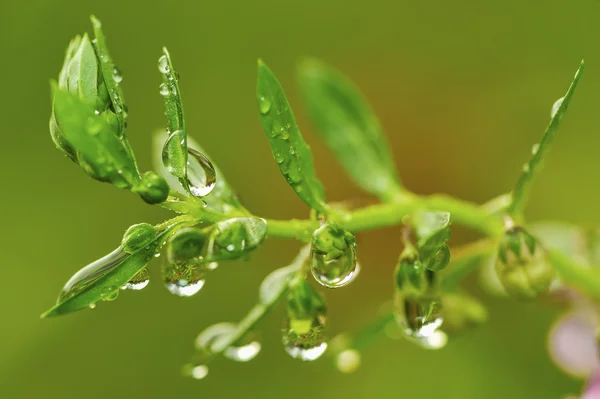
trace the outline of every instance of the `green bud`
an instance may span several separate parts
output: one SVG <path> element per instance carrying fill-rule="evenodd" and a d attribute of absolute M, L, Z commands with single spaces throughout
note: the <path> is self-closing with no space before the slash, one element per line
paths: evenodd
<path fill-rule="evenodd" d="M 214 228 L 211 234 L 214 238 L 214 243 L 211 254 L 206 255 L 222 259 L 230 259 L 237 258 L 255 249 L 264 241 L 267 231 L 267 225 L 265 220 L 261 218 L 251 217 L 242 217 L 238 218 L 233 218 L 217 223 Z"/>
<path fill-rule="evenodd" d="M 442 270 L 449 264 L 451 256 L 450 251 L 448 245 L 444 244 L 436 253 L 433 257 L 426 258 L 423 263 L 424 267 L 432 271 L 437 272 Z"/>
<path fill-rule="evenodd" d="M 332 223 L 326 223 L 314 232 L 311 241 L 311 271 L 314 278 L 322 285 L 329 288 L 337 288 L 342 287 L 352 282 L 358 273 L 358 266 L 356 256 L 356 241 L 353 235 L 336 224 Z"/>
<path fill-rule="evenodd" d="M 422 297 L 429 290 L 430 286 L 426 273 L 419 259 L 418 252 L 412 245 L 408 244 L 405 247 L 399 258 L 395 271 L 395 288 L 402 293 L 403 296 L 415 298 Z"/>
<path fill-rule="evenodd" d="M 498 250 L 498 257 L 496 263 L 496 272 L 500 281 L 508 294 L 518 299 L 532 299 L 548 289 L 555 275 L 554 270 L 548 261 L 543 250 L 537 243 L 534 237 L 522 228 L 517 226 L 505 232 Z"/>
<path fill-rule="evenodd" d="M 121 244 L 125 252 L 132 254 L 142 249 L 152 242 L 156 237 L 157 233 L 157 229 L 153 226 L 147 223 L 141 223 L 130 226 L 124 234 Z"/>
<path fill-rule="evenodd" d="M 314 360 L 322 355 L 327 348 L 326 337 L 327 322 L 326 317 L 326 305 L 322 296 L 318 293 L 303 279 L 297 279 L 291 285 L 287 297 L 286 315 L 287 315 L 282 337 L 285 350 L 292 357 L 303 360 Z"/>
<path fill-rule="evenodd" d="M 157 204 L 165 201 L 168 197 L 170 188 L 166 180 L 162 177 L 151 171 L 148 171 L 143 175 L 140 183 L 132 189 L 132 191 L 138 193 L 143 200 L 149 204 Z"/>
<path fill-rule="evenodd" d="M 450 236 L 451 215 L 447 212 L 420 211 L 413 216 L 412 224 L 414 225 L 417 238 L 417 246 L 419 251 L 419 255 L 424 267 L 433 271 L 439 271 L 445 268 L 448 264 L 450 260 L 450 251 L 446 243 Z"/>
<path fill-rule="evenodd" d="M 192 259 L 200 257 L 205 251 L 205 248 L 208 241 L 207 232 L 203 229 L 196 227 L 183 227 L 172 236 L 168 242 L 167 247 L 167 258 L 170 262 L 179 263 L 186 262 Z"/>

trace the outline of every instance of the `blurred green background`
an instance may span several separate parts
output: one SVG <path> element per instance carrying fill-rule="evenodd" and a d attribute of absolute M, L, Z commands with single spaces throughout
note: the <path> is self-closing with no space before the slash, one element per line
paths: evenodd
<path fill-rule="evenodd" d="M 547 330 L 559 311 L 546 306 L 520 305 L 508 300 L 486 298 L 492 317 L 486 326 L 457 338 L 440 352 L 426 352 L 401 341 L 380 340 L 363 352 L 362 367 L 353 375 L 338 374 L 327 358 L 308 365 L 287 357 L 279 342 L 281 311 L 274 312 L 262 325 L 263 352 L 249 365 L 220 360 L 212 365 L 209 377 L 201 382 L 179 376 L 179 367 L 190 358 L 195 333 L 215 322 L 240 319 L 255 299 L 258 283 L 271 270 L 288 262 L 299 245 L 293 242 L 269 241 L 248 262 L 223 264 L 197 296 L 189 299 L 174 298 L 159 283 L 157 261 L 150 270 L 154 280 L 144 292 L 125 292 L 115 302 L 56 319 L 40 320 L 38 315 L 52 305 L 64 282 L 80 267 L 114 249 L 128 225 L 141 221 L 158 222 L 169 216 L 124 191 L 91 180 L 55 149 L 47 129 L 50 106 L 48 79 L 57 77 L 68 41 L 76 34 L 91 30 L 88 15 L 94 13 L 103 21 L 112 54 L 126 77 L 122 84 L 130 106 L 130 139 L 143 169 L 150 169 L 150 137 L 153 130 L 164 125 L 156 63 L 162 45 L 168 45 L 180 74 L 190 134 L 202 143 L 254 213 L 269 218 L 306 217 L 307 210 L 279 174 L 258 121 L 254 90 L 256 57 L 262 57 L 280 77 L 315 156 L 316 168 L 332 200 L 363 197 L 332 159 L 307 123 L 294 82 L 294 64 L 304 55 L 318 56 L 348 73 L 368 96 L 386 128 L 404 184 L 418 193 L 443 192 L 480 202 L 510 189 L 530 151 L 547 124 L 552 103 L 564 93 L 582 56 L 588 66 L 543 173 L 535 183 L 527 213 L 530 220 L 561 219 L 592 226 L 600 224 L 598 170 L 600 83 L 600 2 L 594 0 L 406 1 L 281 0 L 132 2 L 107 0 L 95 3 L 81 1 L 3 0 L 0 15 L 0 75 L 3 79 L 0 111 L 4 126 L 0 157 L 4 178 L 1 213 L 2 271 L 0 347 L 0 396 L 7 398 L 172 398 L 176 397 L 313 398 L 558 398 L 581 387 L 551 364 L 545 349 Z M 391 275 L 399 248 L 396 229 L 358 235 L 362 276 L 348 289 L 327 292 L 332 333 L 355 328 L 372 319 L 380 305 L 392 295 Z M 457 244 L 473 237 L 457 229 L 452 240 Z"/>

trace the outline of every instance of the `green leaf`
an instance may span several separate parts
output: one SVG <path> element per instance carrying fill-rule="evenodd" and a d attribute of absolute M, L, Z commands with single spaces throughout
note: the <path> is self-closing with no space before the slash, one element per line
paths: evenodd
<path fill-rule="evenodd" d="M 119 125 L 119 137 L 124 137 L 126 128 L 127 108 L 124 102 L 122 91 L 117 82 L 121 77 L 120 72 L 114 63 L 111 57 L 106 43 L 106 39 L 102 30 L 101 22 L 94 16 L 90 16 L 92 23 L 95 37 L 94 41 L 98 59 L 100 60 L 100 69 L 103 82 L 105 85 L 112 104 L 112 111 L 116 114 Z M 127 148 L 130 145 L 126 144 Z"/>
<path fill-rule="evenodd" d="M 520 217 L 527 199 L 532 181 L 535 175 L 541 168 L 544 157 L 547 153 L 552 143 L 558 127 L 566 112 L 573 94 L 576 88 L 584 69 L 583 59 L 565 96 L 557 101 L 552 108 L 551 119 L 540 143 L 533 146 L 531 158 L 523 167 L 521 175 L 512 194 L 512 200 L 508 208 L 508 213 L 515 217 Z"/>
<path fill-rule="evenodd" d="M 85 34 L 79 43 L 79 46 L 68 63 L 67 70 L 65 75 L 66 79 L 66 87 L 60 87 L 67 89 L 83 101 L 95 107 L 98 100 L 98 66 L 96 54 L 87 34 Z"/>
<path fill-rule="evenodd" d="M 147 245 L 141 247 L 135 252 L 129 254 L 119 247 L 110 254 L 85 267 L 79 271 L 68 281 L 60 295 L 56 305 L 42 315 L 42 318 L 69 313 L 95 305 L 98 301 L 114 299 L 120 288 L 141 271 L 160 249 L 170 235 L 173 229 L 178 223 L 173 224 L 156 234 L 153 240 Z"/>
<path fill-rule="evenodd" d="M 383 131 L 377 118 L 360 91 L 347 77 L 335 69 L 317 60 L 309 59 L 300 64 L 298 73 L 301 91 L 311 119 L 327 145 L 358 186 L 384 200 L 389 200 L 398 196 L 402 189 L 395 167 L 391 152 L 385 139 Z"/>
<path fill-rule="evenodd" d="M 270 143 L 272 152 L 282 174 L 288 183 L 302 200 L 312 208 L 327 214 L 328 208 L 325 202 L 325 193 L 322 185 L 316 176 L 311 152 L 300 132 L 291 109 L 281 85 L 273 73 L 260 59 L 258 65 L 257 98 L 259 107 L 261 123 Z"/>
<path fill-rule="evenodd" d="M 92 177 L 101 181 L 108 181 L 120 187 L 125 187 L 129 188 L 140 180 L 134 160 L 115 133 L 115 126 L 103 115 L 97 115 L 93 107 L 83 102 L 71 93 L 58 89 L 53 82 L 54 106 L 54 112 L 60 128 L 67 140 L 77 151 L 80 164 Z"/>

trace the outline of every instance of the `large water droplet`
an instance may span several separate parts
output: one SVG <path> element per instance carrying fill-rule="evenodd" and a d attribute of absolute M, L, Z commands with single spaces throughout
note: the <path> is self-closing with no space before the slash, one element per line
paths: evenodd
<path fill-rule="evenodd" d="M 258 355 L 261 349 L 261 344 L 257 341 L 253 341 L 243 346 L 231 346 L 226 349 L 223 354 L 228 359 L 240 362 L 246 362 L 251 360 Z"/>
<path fill-rule="evenodd" d="M 194 366 L 191 370 L 191 376 L 195 379 L 199 379 L 197 380 L 204 379 L 208 374 L 209 370 L 207 366 L 205 365 L 196 365 L 198 366 Z"/>
<path fill-rule="evenodd" d="M 113 68 L 113 75 L 112 75 L 114 82 L 118 84 L 119 83 L 123 80 L 123 76 L 119 68 L 115 66 Z"/>
<path fill-rule="evenodd" d="M 81 269 L 71 277 L 65 285 L 59 297 L 59 301 L 72 296 L 83 290 L 99 278 L 129 257 L 130 255 L 123 251 L 122 247 L 118 247 L 115 251 Z"/>
<path fill-rule="evenodd" d="M 556 115 L 564 100 L 564 97 L 562 97 L 555 101 L 555 102 L 552 107 L 551 112 L 551 118 L 554 118 Z"/>
<path fill-rule="evenodd" d="M 324 353 L 327 348 L 327 342 L 325 342 L 326 318 L 324 314 L 319 314 L 311 319 L 287 319 L 283 334 L 282 340 L 287 353 L 294 358 L 306 361 L 312 361 L 317 359 Z"/>
<path fill-rule="evenodd" d="M 168 291 L 175 295 L 182 297 L 189 297 L 194 295 L 201 290 L 205 283 L 205 266 L 191 262 L 172 262 L 167 260 L 163 265 L 162 270 L 162 274 L 163 280 Z"/>
<path fill-rule="evenodd" d="M 161 83 L 159 87 L 159 91 L 162 96 L 165 97 L 169 95 L 171 91 L 170 90 L 168 85 L 164 83 Z"/>
<path fill-rule="evenodd" d="M 314 278 L 322 285 L 329 288 L 340 288 L 352 282 L 356 277 L 360 269 L 356 257 L 356 248 L 355 239 L 353 235 L 335 224 L 325 224 L 314 232 L 311 242 L 311 257 L 310 262 L 311 272 Z"/>
<path fill-rule="evenodd" d="M 190 156 L 188 159 L 188 167 L 187 174 L 189 187 L 192 194 L 196 197 L 203 197 L 209 194 L 214 188 L 216 184 L 216 171 L 210 160 L 204 155 L 197 151 L 191 148 L 188 148 L 188 153 Z"/>
<path fill-rule="evenodd" d="M 120 288 L 125 289 L 132 290 L 136 291 L 144 289 L 149 283 L 149 274 L 147 268 L 144 268 L 130 280 L 129 280 L 127 284 Z"/>
<path fill-rule="evenodd" d="M 270 100 L 264 97 L 261 97 L 259 107 L 261 114 L 265 115 L 269 113 L 271 108 L 271 104 Z"/>
<path fill-rule="evenodd" d="M 239 341 L 233 344 L 229 344 L 233 334 L 237 333 L 237 326 L 232 323 L 219 323 L 209 327 L 199 334 L 194 345 L 201 357 L 206 358 L 210 357 L 213 353 L 222 351 L 224 356 L 229 359 L 240 362 L 246 362 L 251 360 L 258 355 L 261 349 L 260 343 L 252 338 L 252 334 L 248 334 Z"/>
<path fill-rule="evenodd" d="M 181 169 L 182 162 L 182 149 L 184 148 L 186 136 L 182 130 L 176 130 L 169 135 L 163 146 L 162 153 L 162 158 L 163 164 L 169 173 L 179 177 L 183 176 Z"/>
<path fill-rule="evenodd" d="M 159 71 L 163 74 L 166 74 L 170 72 L 170 69 L 167 57 L 166 55 L 163 55 L 159 58 L 158 63 L 158 67 Z"/>
<path fill-rule="evenodd" d="M 416 299 L 412 298 L 404 298 L 401 294 L 397 292 L 394 299 L 396 320 L 404 331 L 405 335 L 418 339 L 431 337 L 441 327 L 443 320 L 440 312 L 441 308 L 441 302 L 435 299 L 429 298 Z"/>

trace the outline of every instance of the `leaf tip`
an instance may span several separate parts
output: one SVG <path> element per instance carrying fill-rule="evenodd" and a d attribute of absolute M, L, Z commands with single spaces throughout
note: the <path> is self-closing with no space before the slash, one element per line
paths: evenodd
<path fill-rule="evenodd" d="M 94 15 L 90 15 L 90 19 L 94 28 L 100 29 L 102 25 L 100 20 Z"/>

